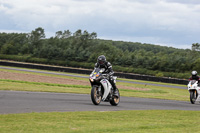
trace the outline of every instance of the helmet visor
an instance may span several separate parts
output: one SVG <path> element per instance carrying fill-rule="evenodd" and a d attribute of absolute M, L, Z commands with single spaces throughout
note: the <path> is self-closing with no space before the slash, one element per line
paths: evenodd
<path fill-rule="evenodd" d="M 104 61 L 99 61 L 100 66 L 101 65 L 104 64 Z"/>

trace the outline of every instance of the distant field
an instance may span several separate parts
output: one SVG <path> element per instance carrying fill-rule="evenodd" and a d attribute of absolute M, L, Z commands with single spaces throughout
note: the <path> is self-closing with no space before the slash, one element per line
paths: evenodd
<path fill-rule="evenodd" d="M 73 93 L 77 93 L 90 94 L 91 87 L 90 86 L 89 80 L 85 78 L 76 77 L 64 76 L 60 75 L 46 74 L 30 72 L 26 72 L 13 70 L 0 69 L 0 75 L 1 73 L 0 82 L 0 90 L 8 90 L 29 91 L 33 91 L 54 92 Z M 137 97 L 152 98 L 154 98 L 176 100 L 188 101 L 189 99 L 189 94 L 187 90 L 181 89 L 172 88 L 147 85 L 135 84 L 129 83 L 117 82 L 117 85 L 120 91 L 121 96 Z M 126 80 L 131 81 L 130 79 L 119 79 L 122 80 Z M 145 82 L 143 81 L 138 81 L 141 82 Z"/>

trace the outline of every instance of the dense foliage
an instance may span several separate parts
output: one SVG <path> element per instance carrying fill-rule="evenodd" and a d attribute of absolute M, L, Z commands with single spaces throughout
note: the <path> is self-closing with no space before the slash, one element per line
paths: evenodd
<path fill-rule="evenodd" d="M 27 57 L 25 61 L 37 62 L 44 63 L 54 62 L 54 64 L 69 66 L 83 67 L 92 69 L 94 64 L 96 60 L 99 55 L 104 54 L 107 58 L 113 65 L 115 71 L 120 71 L 132 73 L 145 74 L 159 76 L 186 78 L 190 75 L 190 71 L 194 70 L 200 71 L 200 61 L 199 44 L 197 43 L 192 45 L 192 50 L 188 49 L 178 49 L 170 47 L 159 46 L 157 45 L 128 42 L 107 40 L 103 40 L 97 39 L 97 34 L 94 32 L 89 34 L 87 31 L 77 30 L 74 34 L 67 30 L 63 32 L 61 31 L 56 32 L 55 37 L 45 38 L 45 33 L 43 28 L 39 27 L 34 30 L 30 33 L 0 33 L 0 50 L 1 58 L 7 59 L 10 55 L 15 55 L 14 57 Z M 13 60 L 20 60 L 14 58 L 12 56 Z"/>

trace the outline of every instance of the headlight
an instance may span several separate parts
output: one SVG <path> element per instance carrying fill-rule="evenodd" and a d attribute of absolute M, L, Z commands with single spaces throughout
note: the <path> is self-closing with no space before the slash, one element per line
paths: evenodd
<path fill-rule="evenodd" d="M 92 83 L 94 81 L 91 77 L 90 80 Z"/>

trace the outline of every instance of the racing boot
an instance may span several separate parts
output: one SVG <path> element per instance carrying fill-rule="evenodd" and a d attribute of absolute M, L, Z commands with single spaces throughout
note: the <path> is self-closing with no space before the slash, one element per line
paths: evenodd
<path fill-rule="evenodd" d="M 113 86 L 113 90 L 114 90 L 113 94 L 114 96 L 118 96 L 118 90 L 115 84 L 111 85 Z"/>
<path fill-rule="evenodd" d="M 118 96 L 118 90 L 114 82 L 114 80 L 111 76 L 110 80 L 109 80 L 113 88 L 113 94 L 114 96 Z"/>

